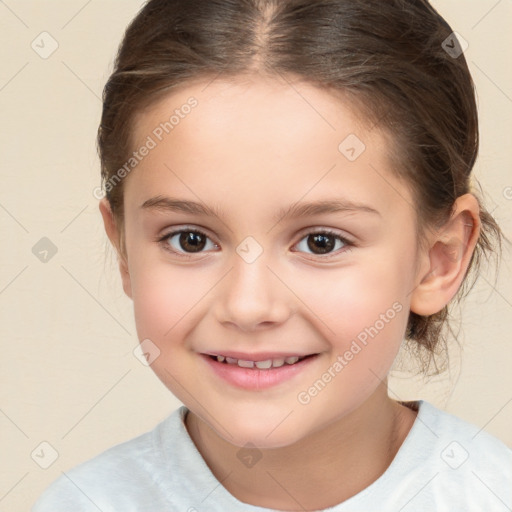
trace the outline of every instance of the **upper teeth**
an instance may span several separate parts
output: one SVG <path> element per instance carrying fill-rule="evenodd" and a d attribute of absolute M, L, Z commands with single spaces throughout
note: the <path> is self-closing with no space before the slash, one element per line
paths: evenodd
<path fill-rule="evenodd" d="M 234 358 L 221 356 L 216 356 L 218 362 L 225 362 L 229 364 L 236 364 L 240 367 L 247 368 L 252 368 L 256 367 L 259 369 L 268 369 L 272 367 L 282 367 L 285 363 L 290 365 L 296 363 L 300 357 L 294 356 L 283 358 L 267 359 L 269 360 L 259 361 L 243 360 Z"/>

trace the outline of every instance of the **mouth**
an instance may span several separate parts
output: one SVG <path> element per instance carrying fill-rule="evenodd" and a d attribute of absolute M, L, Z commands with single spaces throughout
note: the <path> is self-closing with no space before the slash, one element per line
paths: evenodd
<path fill-rule="evenodd" d="M 262 360 L 241 359 L 220 355 L 205 354 L 216 362 L 229 365 L 235 365 L 242 368 L 265 370 L 269 370 L 273 368 L 279 368 L 285 365 L 294 365 L 308 358 L 316 356 L 318 354 L 311 354 L 303 356 L 269 357 L 269 358 Z"/>
<path fill-rule="evenodd" d="M 228 354 L 205 353 L 199 354 L 206 363 L 211 375 L 232 386 L 250 391 L 262 391 L 291 381 L 307 371 L 315 371 L 316 366 L 315 361 L 320 357 L 319 353 L 303 355 L 299 354 L 245 354 L 232 352 Z"/>

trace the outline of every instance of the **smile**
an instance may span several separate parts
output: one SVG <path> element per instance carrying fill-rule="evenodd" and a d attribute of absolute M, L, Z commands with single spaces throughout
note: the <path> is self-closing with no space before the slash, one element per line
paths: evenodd
<path fill-rule="evenodd" d="M 223 355 L 212 353 L 206 354 L 202 353 L 201 357 L 207 364 L 213 376 L 234 387 L 254 391 L 261 391 L 284 383 L 301 374 L 314 365 L 320 354 L 297 355 L 281 354 L 237 354 Z M 244 356 L 239 358 L 231 357 L 235 355 Z M 249 359 L 250 355 L 255 359 Z"/>
<path fill-rule="evenodd" d="M 221 355 L 213 356 L 212 354 L 211 358 L 221 363 L 232 365 L 237 365 L 242 368 L 268 369 L 281 367 L 286 364 L 288 365 L 292 365 L 311 356 L 305 356 L 301 357 L 295 356 L 275 358 L 258 361 L 238 359 L 230 357 L 226 357 Z"/>

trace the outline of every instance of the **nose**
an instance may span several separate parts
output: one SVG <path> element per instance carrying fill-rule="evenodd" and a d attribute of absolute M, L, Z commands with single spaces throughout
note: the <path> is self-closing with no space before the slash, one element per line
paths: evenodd
<path fill-rule="evenodd" d="M 293 313 L 291 301 L 293 295 L 278 276 L 276 271 L 269 267 L 267 260 L 263 255 L 251 263 L 246 262 L 239 256 L 235 255 L 232 268 L 223 280 L 216 299 L 215 309 L 217 321 L 227 327 L 235 328 L 244 332 L 261 330 L 284 323 Z"/>

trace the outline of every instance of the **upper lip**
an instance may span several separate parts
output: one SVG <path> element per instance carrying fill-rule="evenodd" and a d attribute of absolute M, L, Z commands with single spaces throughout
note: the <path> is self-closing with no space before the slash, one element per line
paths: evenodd
<path fill-rule="evenodd" d="M 213 356 L 221 356 L 247 361 L 262 361 L 292 357 L 297 357 L 301 358 L 312 355 L 316 353 L 303 353 L 303 354 L 295 352 L 266 352 L 248 353 L 233 351 L 212 351 L 210 352 L 203 352 L 204 355 Z"/>

